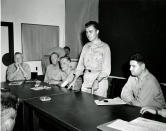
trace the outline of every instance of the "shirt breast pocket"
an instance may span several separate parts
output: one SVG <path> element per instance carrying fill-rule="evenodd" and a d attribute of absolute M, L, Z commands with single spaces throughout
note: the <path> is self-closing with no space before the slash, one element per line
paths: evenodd
<path fill-rule="evenodd" d="M 102 52 L 96 52 L 94 56 L 94 59 L 97 61 L 102 61 L 103 56 Z"/>
<path fill-rule="evenodd" d="M 102 64 L 103 58 L 103 54 L 100 52 L 98 52 L 94 54 L 94 62 L 97 67 L 100 67 Z"/>

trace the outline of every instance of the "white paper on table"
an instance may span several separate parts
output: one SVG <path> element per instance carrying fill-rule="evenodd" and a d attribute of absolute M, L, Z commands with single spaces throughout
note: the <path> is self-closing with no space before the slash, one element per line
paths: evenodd
<path fill-rule="evenodd" d="M 11 82 L 7 85 L 11 86 L 9 85 L 20 85 L 24 82 L 22 81 L 13 81 L 15 82 Z"/>
<path fill-rule="evenodd" d="M 126 104 L 123 100 L 118 97 L 111 99 L 106 99 L 99 101 L 101 100 L 95 100 L 95 103 L 98 105 L 115 105 Z M 108 101 L 109 102 L 104 102 L 104 100 Z"/>
<path fill-rule="evenodd" d="M 43 90 L 45 88 L 42 86 L 38 86 L 40 87 L 34 87 L 30 89 L 37 91 L 38 90 Z"/>
<path fill-rule="evenodd" d="M 129 122 L 131 123 L 131 124 L 142 127 L 146 127 L 147 128 L 151 131 L 166 131 L 166 123 L 164 123 L 152 120 L 140 117 L 137 118 Z"/>
<path fill-rule="evenodd" d="M 146 128 L 134 125 L 126 121 L 119 119 L 118 119 L 108 125 L 107 126 L 107 127 L 112 128 L 123 131 L 152 131 Z"/>

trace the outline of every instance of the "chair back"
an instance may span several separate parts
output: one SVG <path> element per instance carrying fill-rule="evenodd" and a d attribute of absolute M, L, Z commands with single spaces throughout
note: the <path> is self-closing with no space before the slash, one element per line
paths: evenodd
<path fill-rule="evenodd" d="M 37 72 L 38 75 L 43 75 L 42 66 L 41 61 L 27 61 L 24 63 L 26 63 L 30 66 L 31 72 L 32 73 L 33 72 Z"/>

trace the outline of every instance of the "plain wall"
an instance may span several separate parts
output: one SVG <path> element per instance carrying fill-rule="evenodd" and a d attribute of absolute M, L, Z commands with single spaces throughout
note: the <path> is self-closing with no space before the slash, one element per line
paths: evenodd
<path fill-rule="evenodd" d="M 98 21 L 98 6 L 99 0 L 66 0 L 66 17 L 65 19 L 66 23 L 65 28 L 66 26 L 66 45 L 70 47 L 71 48 L 70 57 L 73 58 L 79 58 L 80 54 L 82 50 L 82 48 L 87 41 L 85 40 L 87 40 L 85 36 L 84 27 L 85 23 L 86 23 L 91 20 L 96 21 Z"/>
<path fill-rule="evenodd" d="M 50 25 L 59 26 L 60 28 L 59 37 L 60 35 L 59 42 L 59 46 L 62 47 L 64 46 L 65 42 L 65 0 L 1 0 L 1 21 L 9 22 L 13 22 L 14 26 L 14 52 L 20 51 L 21 52 L 22 52 L 21 33 L 21 23 L 39 24 L 44 25 Z"/>

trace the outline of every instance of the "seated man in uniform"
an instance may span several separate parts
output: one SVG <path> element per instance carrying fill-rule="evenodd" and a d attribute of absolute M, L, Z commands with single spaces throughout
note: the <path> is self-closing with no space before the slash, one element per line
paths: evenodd
<path fill-rule="evenodd" d="M 126 84 L 124 86 L 122 90 L 121 95 L 122 100 L 123 100 L 129 104 L 130 104 L 142 107 L 144 106 L 148 106 L 153 107 L 162 108 L 165 106 L 165 102 L 164 98 L 160 85 L 155 77 L 150 73 L 146 67 L 145 61 L 142 55 L 137 53 L 130 57 L 130 67 L 131 75 L 128 80 Z"/>
<path fill-rule="evenodd" d="M 7 70 L 7 80 L 10 81 L 23 80 L 27 80 L 31 79 L 31 71 L 29 65 L 23 62 L 23 57 L 22 53 L 18 52 L 16 52 L 14 56 L 14 61 L 16 62 L 10 65 L 9 66 Z"/>
<path fill-rule="evenodd" d="M 53 52 L 50 57 L 52 64 L 48 65 L 47 67 L 45 76 L 44 81 L 45 82 L 49 84 L 57 84 L 57 85 L 61 84 L 61 83 L 65 78 L 66 76 L 64 72 L 62 72 L 59 66 L 59 54 L 57 52 Z"/>
<path fill-rule="evenodd" d="M 66 76 L 61 85 L 61 87 L 65 87 L 66 86 L 72 82 L 74 78 L 74 73 L 75 71 L 71 65 L 71 59 L 67 56 L 65 56 L 60 59 L 60 63 L 62 71 L 66 74 Z M 79 77 L 76 82 L 74 86 L 73 85 L 72 90 L 80 90 L 82 85 L 82 81 L 81 77 Z"/>

